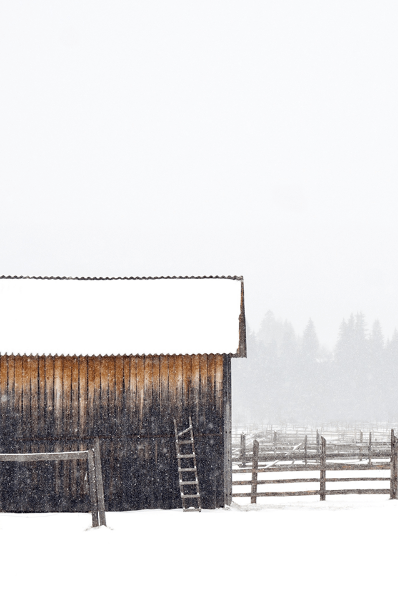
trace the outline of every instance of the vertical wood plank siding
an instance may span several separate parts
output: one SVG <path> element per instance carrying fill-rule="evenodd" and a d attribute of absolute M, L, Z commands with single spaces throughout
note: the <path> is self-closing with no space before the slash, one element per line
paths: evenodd
<path fill-rule="evenodd" d="M 203 507 L 218 507 L 228 503 L 230 491 L 228 469 L 230 425 L 230 357 L 226 355 L 163 356 L 54 356 L 0 355 L 0 451 L 15 453 L 64 450 L 82 450 L 92 446 L 95 437 L 100 437 L 106 510 L 125 510 L 181 507 L 174 439 L 173 417 L 180 428 L 187 428 L 190 415 L 193 419 L 199 476 Z M 53 463 L 0 463 L 0 511 L 89 511 L 89 502 L 86 469 L 79 461 L 64 461 Z"/>

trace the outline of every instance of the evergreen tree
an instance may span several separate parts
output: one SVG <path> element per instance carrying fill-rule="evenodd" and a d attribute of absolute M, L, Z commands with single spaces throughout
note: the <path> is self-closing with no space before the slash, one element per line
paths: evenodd
<path fill-rule="evenodd" d="M 320 351 L 320 347 L 318 338 L 315 330 L 315 326 L 311 318 L 309 320 L 303 334 L 302 345 L 302 354 L 305 360 L 310 361 L 315 361 L 319 355 Z"/>
<path fill-rule="evenodd" d="M 387 343 L 385 347 L 384 360 L 385 389 L 386 391 L 386 412 L 388 420 L 396 420 L 398 417 L 398 332 L 396 328 L 391 338 Z"/>
<path fill-rule="evenodd" d="M 394 332 L 393 336 L 386 342 L 378 319 L 374 322 L 371 332 L 367 331 L 365 319 L 363 313 L 351 314 L 347 320 L 342 321 L 333 355 L 320 346 L 313 321 L 309 320 L 301 339 L 296 335 L 290 322 L 278 320 L 270 310 L 265 316 L 258 333 L 248 330 L 248 360 L 233 359 L 234 373 L 233 393 L 235 415 L 240 412 L 247 414 L 250 410 L 250 420 L 277 422 L 300 420 L 311 422 L 396 420 L 398 416 L 398 331 Z"/>
<path fill-rule="evenodd" d="M 381 362 L 383 357 L 384 349 L 384 338 L 379 320 L 375 320 L 372 328 L 372 332 L 369 338 L 369 352 L 373 360 Z"/>

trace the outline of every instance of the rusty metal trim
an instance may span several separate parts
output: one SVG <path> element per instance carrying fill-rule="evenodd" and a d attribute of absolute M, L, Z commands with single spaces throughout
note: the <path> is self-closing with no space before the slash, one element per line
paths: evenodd
<path fill-rule="evenodd" d="M 153 280 L 170 279 L 185 280 L 192 279 L 196 280 L 209 279 L 222 279 L 243 281 L 243 276 L 165 276 L 131 277 L 78 277 L 56 276 L 15 276 L 1 275 L 0 279 L 17 280 L 23 279 L 46 280 L 84 280 L 88 281 L 103 280 Z"/>
<path fill-rule="evenodd" d="M 245 307 L 244 298 L 244 282 L 242 278 L 241 283 L 241 311 L 239 317 L 239 344 L 238 349 L 236 355 L 233 355 L 234 357 L 245 358 L 247 357 L 246 329 Z"/>

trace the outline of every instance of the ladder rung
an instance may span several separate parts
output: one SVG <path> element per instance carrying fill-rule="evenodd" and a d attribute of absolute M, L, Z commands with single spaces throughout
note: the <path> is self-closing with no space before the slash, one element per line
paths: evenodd
<path fill-rule="evenodd" d="M 181 432 L 178 433 L 178 437 L 179 437 L 183 435 L 192 429 L 192 428 L 190 425 L 189 427 Z"/>
<path fill-rule="evenodd" d="M 192 468 L 179 468 L 178 471 L 181 472 L 196 472 L 196 467 Z"/>
<path fill-rule="evenodd" d="M 183 441 L 179 441 L 178 444 L 181 445 L 188 444 L 192 444 L 193 442 L 193 440 L 181 440 Z"/>
<path fill-rule="evenodd" d="M 194 452 L 193 454 L 179 454 L 178 453 L 177 458 L 194 458 L 195 456 Z"/>
<path fill-rule="evenodd" d="M 180 485 L 192 485 L 196 484 L 197 486 L 198 482 L 197 480 L 193 481 L 181 481 L 180 479 Z"/>
<path fill-rule="evenodd" d="M 201 512 L 201 508 L 200 507 L 196 508 L 190 507 L 192 508 L 183 508 L 183 511 L 186 512 Z"/>
<path fill-rule="evenodd" d="M 185 499 L 186 498 L 199 498 L 200 496 L 200 494 L 195 494 L 189 495 L 181 494 L 181 497 Z"/>

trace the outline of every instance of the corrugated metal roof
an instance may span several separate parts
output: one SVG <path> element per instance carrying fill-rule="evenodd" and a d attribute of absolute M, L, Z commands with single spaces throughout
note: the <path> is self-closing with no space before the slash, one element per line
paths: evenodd
<path fill-rule="evenodd" d="M 243 278 L 239 276 L 220 277 L 119 277 L 115 278 L 81 277 L 24 277 L 0 276 L 0 306 L 2 313 L 0 328 L 0 352 L 17 354 L 110 355 L 124 354 L 147 355 L 174 354 L 230 354 L 236 356 L 246 356 L 243 287 Z M 132 282 L 140 280 L 155 281 L 146 283 Z M 82 284 L 82 280 L 98 281 Z"/>

